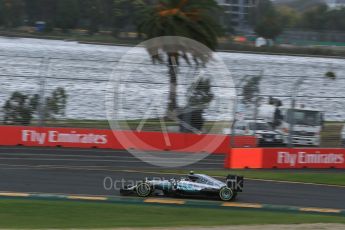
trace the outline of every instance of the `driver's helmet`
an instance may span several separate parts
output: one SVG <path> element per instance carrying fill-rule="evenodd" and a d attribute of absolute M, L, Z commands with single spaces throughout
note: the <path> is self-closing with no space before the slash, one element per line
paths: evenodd
<path fill-rule="evenodd" d="M 199 177 L 193 174 L 194 175 L 189 174 L 188 177 L 189 180 L 193 182 L 196 182 L 199 178 Z"/>

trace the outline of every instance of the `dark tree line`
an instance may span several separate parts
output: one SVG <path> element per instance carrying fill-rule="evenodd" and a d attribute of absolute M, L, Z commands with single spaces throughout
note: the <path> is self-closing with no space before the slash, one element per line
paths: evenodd
<path fill-rule="evenodd" d="M 150 4 L 151 0 L 71 0 L 0 0 L 0 26 L 8 28 L 12 28 L 24 25 L 34 26 L 37 21 L 42 21 L 46 22 L 46 28 L 48 31 L 54 28 L 59 28 L 66 32 L 71 29 L 80 28 L 87 29 L 91 35 L 103 28 L 110 29 L 116 33 L 121 30 L 131 27 L 135 27 L 137 22 L 138 14 L 140 13 L 142 6 Z"/>
<path fill-rule="evenodd" d="M 261 0 L 260 2 L 259 0 L 257 7 L 253 9 L 252 10 L 249 16 L 250 23 L 251 23 L 254 28 L 254 30 L 256 34 L 267 39 L 275 39 L 283 30 L 283 26 L 281 17 L 273 4 L 270 0 Z"/>
<path fill-rule="evenodd" d="M 283 26 L 291 28 L 296 28 L 314 30 L 326 30 L 341 31 L 345 31 L 345 7 L 341 8 L 329 8 L 326 4 L 320 3 L 307 8 L 302 11 L 298 11 L 297 9 L 287 6 L 278 6 L 277 9 L 283 23 Z"/>
<path fill-rule="evenodd" d="M 91 34 L 97 33 L 101 29 L 111 30 L 116 36 L 121 31 L 136 31 L 138 25 L 142 19 L 142 10 L 144 6 L 155 5 L 156 0 L 0 0 L 0 27 L 9 28 L 13 28 L 25 25 L 30 26 L 34 26 L 37 21 L 42 21 L 46 22 L 46 31 L 50 31 L 54 28 L 59 28 L 66 32 L 72 29 L 78 28 L 85 29 Z M 301 11 L 288 5 L 275 5 L 269 0 L 260 0 L 256 8 L 253 8 L 250 13 L 249 18 L 254 29 L 259 36 L 273 39 L 279 35 L 283 30 L 283 28 L 300 28 L 312 30 L 332 30 L 345 31 L 345 8 L 335 9 L 330 9 L 324 4 L 316 4 Z"/>
<path fill-rule="evenodd" d="M 310 28 L 316 30 L 334 30 L 345 31 L 345 7 L 343 8 L 330 10 L 327 5 L 323 4 L 320 4 L 310 9 L 303 14 L 301 20 L 301 27 Z"/>
<path fill-rule="evenodd" d="M 320 3 L 300 11 L 295 8 L 285 5 L 274 5 L 271 0 L 259 0 L 257 7 L 252 9 L 249 16 L 249 20 L 255 31 L 260 36 L 270 39 L 274 39 L 287 28 L 314 30 L 322 30 L 345 31 L 345 7 L 341 8 L 330 9 L 326 4 Z"/>

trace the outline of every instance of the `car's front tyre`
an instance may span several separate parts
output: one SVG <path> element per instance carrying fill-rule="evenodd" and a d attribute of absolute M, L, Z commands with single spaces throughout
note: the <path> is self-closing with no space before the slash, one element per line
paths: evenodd
<path fill-rule="evenodd" d="M 139 197 L 146 197 L 150 196 L 153 190 L 150 184 L 145 182 L 143 182 L 139 183 L 136 187 L 136 192 Z"/>
<path fill-rule="evenodd" d="M 220 189 L 219 194 L 219 198 L 224 201 L 230 201 L 235 199 L 237 194 L 232 189 L 227 187 L 224 187 Z"/>

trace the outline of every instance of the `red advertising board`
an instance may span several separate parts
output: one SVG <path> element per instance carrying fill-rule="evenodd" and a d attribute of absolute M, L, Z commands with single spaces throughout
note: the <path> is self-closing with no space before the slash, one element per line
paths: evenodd
<path fill-rule="evenodd" d="M 0 126 L 0 145 L 7 146 L 15 146 L 19 145 L 28 146 L 41 146 L 54 147 L 58 146 L 63 147 L 86 148 L 128 149 L 134 149 L 148 151 L 165 151 L 188 152 L 194 153 L 201 152 L 208 152 L 218 154 L 226 154 L 229 150 L 230 140 L 230 136 L 220 135 L 202 134 L 168 133 L 164 134 L 159 132 L 145 132 L 119 131 L 92 129 L 68 128 L 32 127 L 10 126 Z M 256 139 L 253 137 L 235 137 L 234 143 L 238 147 L 256 147 Z"/>
<path fill-rule="evenodd" d="M 117 148 L 121 149 L 122 147 L 117 141 L 112 134 L 112 133 L 106 130 L 84 129 L 56 128 L 30 127 L 8 126 L 0 126 L 0 145 L 13 146 L 17 145 L 30 146 L 38 146 L 57 147 L 55 146 L 67 147 L 90 148 L 94 147 L 101 148 Z"/>
<path fill-rule="evenodd" d="M 252 148 L 244 149 L 238 148 L 240 149 L 233 149 L 229 151 L 225 164 L 225 168 L 345 168 L 345 149 L 337 148 L 332 149 L 312 148 L 292 148 L 294 149 L 286 148 Z"/>

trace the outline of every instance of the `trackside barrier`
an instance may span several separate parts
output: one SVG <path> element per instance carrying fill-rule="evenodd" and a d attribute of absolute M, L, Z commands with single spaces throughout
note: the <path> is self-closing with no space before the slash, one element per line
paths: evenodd
<path fill-rule="evenodd" d="M 50 147 L 94 148 L 114 149 L 118 150 L 129 149 L 134 149 L 146 151 L 171 151 L 191 153 L 206 152 L 217 154 L 226 154 L 229 150 L 230 137 L 223 135 L 201 134 L 203 135 L 180 133 L 169 133 L 165 135 L 159 132 L 147 132 L 119 131 L 92 129 L 68 128 L 34 127 L 14 126 L 0 126 L 0 145 L 5 146 L 18 146 L 18 145 L 35 147 L 39 146 Z M 247 136 L 236 136 L 234 141 L 236 147 L 256 147 L 256 137 Z"/>
<path fill-rule="evenodd" d="M 306 148 L 299 148 L 295 149 L 285 148 L 246 148 L 248 149 L 240 148 L 234 148 L 229 151 L 225 161 L 225 168 L 237 168 L 235 169 L 252 168 L 256 169 L 265 168 L 267 169 L 272 168 L 286 168 L 284 169 L 293 168 L 340 168 L 345 169 L 345 149 L 336 148 L 332 149 Z"/>

